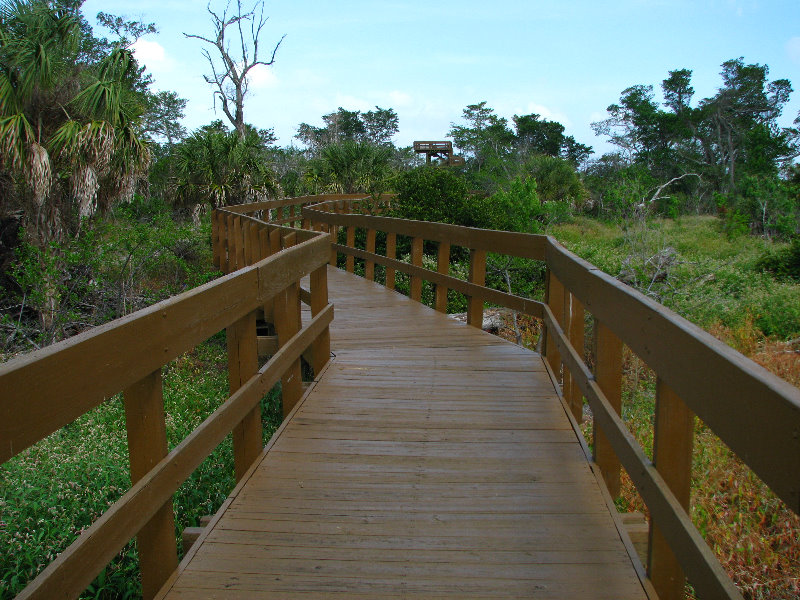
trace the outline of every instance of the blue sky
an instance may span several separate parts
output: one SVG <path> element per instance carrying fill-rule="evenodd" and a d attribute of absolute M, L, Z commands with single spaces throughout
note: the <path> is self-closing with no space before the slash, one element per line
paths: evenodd
<path fill-rule="evenodd" d="M 397 111 L 401 128 L 394 142 L 409 146 L 414 139 L 444 139 L 451 123 L 460 121 L 464 106 L 485 100 L 502 117 L 535 112 L 564 124 L 570 135 L 602 152 L 612 148 L 594 135 L 589 124 L 606 116 L 605 108 L 618 99 L 622 90 L 634 84 L 653 84 L 656 90 L 671 69 L 688 68 L 694 71 L 695 100 L 712 95 L 720 84 L 720 63 L 741 56 L 749 63 L 769 64 L 771 79 L 787 78 L 800 89 L 800 0 L 727 0 L 513 1 L 369 1 L 267 0 L 265 13 L 270 17 L 261 39 L 265 51 L 286 33 L 274 67 L 256 72 L 245 108 L 245 119 L 259 127 L 273 127 L 282 145 L 290 144 L 300 122 L 321 125 L 321 116 L 338 108 L 369 110 L 376 105 Z M 155 23 L 160 31 L 137 42 L 137 56 L 154 76 L 156 89 L 173 90 L 189 101 L 184 125 L 192 129 L 225 115 L 214 111 L 211 87 L 201 77 L 210 70 L 201 54 L 202 42 L 182 36 L 182 32 L 210 35 L 212 28 L 205 2 L 181 0 L 87 0 L 82 10 L 92 24 L 98 10 Z M 795 91 L 781 123 L 789 126 L 800 111 L 800 91 Z M 212 9 L 221 10 L 226 3 L 212 0 Z"/>

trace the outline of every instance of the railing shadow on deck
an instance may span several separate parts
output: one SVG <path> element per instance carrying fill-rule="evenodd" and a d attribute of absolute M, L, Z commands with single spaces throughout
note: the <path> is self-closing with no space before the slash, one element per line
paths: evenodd
<path fill-rule="evenodd" d="M 346 271 L 354 272 L 355 259 L 363 261 L 365 278 L 374 279 L 376 264 L 385 267 L 384 285 L 393 288 L 397 271 L 410 277 L 409 296 L 420 302 L 423 280 L 435 285 L 434 308 L 445 313 L 449 288 L 467 296 L 467 323 L 480 328 L 485 302 L 522 312 L 544 321 L 543 353 L 576 419 L 580 419 L 585 396 L 595 419 L 594 458 L 612 495 L 618 493 L 620 467 L 625 467 L 652 515 L 647 573 L 662 600 L 683 597 L 684 573 L 701 598 L 741 597 L 687 515 L 694 415 L 698 416 L 796 512 L 800 511 L 800 392 L 690 323 L 570 253 L 551 237 L 477 229 L 379 216 L 391 201 L 356 195 L 326 195 L 233 206 L 215 211 L 211 219 L 215 265 L 226 274 L 216 281 L 63 342 L 0 366 L 0 463 L 7 460 L 120 391 L 124 391 L 133 487 L 28 586 L 19 597 L 76 597 L 126 542 L 138 535 L 144 596 L 151 597 L 176 567 L 171 495 L 226 434 L 233 431 L 237 481 L 262 451 L 258 401 L 278 379 L 282 380 L 284 415 L 301 396 L 300 357 L 304 352 L 318 374 L 330 356 L 329 326 L 334 308 L 328 303 L 326 269 L 343 253 Z M 223 328 L 227 331 L 231 398 L 171 452 L 167 453 L 160 376 L 162 366 Z M 624 343 L 658 374 L 653 461 L 649 460 L 620 418 L 622 347 Z M 488 252 L 543 261 L 547 268 L 545 303 L 485 287 L 486 257 Z M 451 249 L 461 246 L 471 257 L 468 282 L 448 275 Z M 595 370 L 587 368 L 583 351 L 585 313 L 594 316 Z M 255 325 L 257 313 L 275 325 L 276 337 L 258 338 Z M 410 237 L 410 263 L 396 259 L 397 235 Z M 437 270 L 423 268 L 424 242 L 437 247 Z M 299 301 L 311 304 L 312 321 L 301 325 Z M 386 234 L 385 255 L 375 253 L 376 232 Z M 356 229 L 365 231 L 364 249 L 355 247 Z M 258 353 L 275 355 L 258 370 Z M 301 290 L 300 279 L 310 274 L 310 290 Z M 345 228 L 345 244 L 338 244 L 339 228 Z"/>

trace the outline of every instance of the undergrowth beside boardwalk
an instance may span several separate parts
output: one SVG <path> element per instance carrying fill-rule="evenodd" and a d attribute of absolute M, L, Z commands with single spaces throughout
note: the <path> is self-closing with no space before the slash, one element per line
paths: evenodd
<path fill-rule="evenodd" d="M 124 410 L 121 396 L 115 396 L 0 467 L 0 598 L 12 598 L 35 576 L 130 487 L 128 455 Z M 164 398 L 169 448 L 174 448 L 227 398 L 227 362 L 224 335 L 218 335 L 164 367 Z M 201 516 L 214 514 L 234 486 L 232 445 L 229 435 L 179 489 L 173 499 L 176 518 L 176 544 L 180 550 L 179 536 L 184 527 L 198 525 Z M 130 542 L 100 574 L 81 597 L 87 598 L 134 598 L 140 596 L 138 561 L 135 542 Z M 276 388 L 261 402 L 265 442 L 280 424 L 280 393 Z"/>
<path fill-rule="evenodd" d="M 712 217 L 683 217 L 677 220 L 654 220 L 647 223 L 630 223 L 625 227 L 582 218 L 552 228 L 549 232 L 568 248 L 615 277 L 620 277 L 701 327 L 772 372 L 796 386 L 800 386 L 800 284 L 774 275 L 760 267 L 760 258 L 788 246 L 746 236 L 731 238 L 722 232 L 719 221 Z M 700 420 L 696 421 L 692 474 L 692 520 L 747 600 L 792 599 L 800 597 L 800 519 Z M 626 348 L 623 357 L 623 419 L 648 455 L 652 458 L 655 375 L 644 363 Z M 629 477 L 623 470 L 621 495 L 616 501 L 620 512 L 648 512 Z M 539 324 L 529 319 L 520 319 L 519 325 L 524 345 L 533 348 L 538 338 Z M 585 405 L 583 431 L 588 444 L 592 442 L 592 414 Z M 587 317 L 585 352 L 592 363 L 591 319 Z M 516 337 L 508 319 L 500 334 L 512 342 Z M 695 598 L 689 586 L 688 597 Z"/>

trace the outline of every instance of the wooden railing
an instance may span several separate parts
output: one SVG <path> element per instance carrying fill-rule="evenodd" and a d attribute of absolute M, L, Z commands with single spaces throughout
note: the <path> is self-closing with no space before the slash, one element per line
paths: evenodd
<path fill-rule="evenodd" d="M 263 450 L 260 400 L 281 379 L 284 415 L 290 411 L 302 394 L 300 356 L 309 349 L 315 373 L 319 374 L 330 356 L 328 328 L 334 313 L 327 297 L 327 264 L 331 250 L 328 235 L 274 226 L 232 211 L 218 211 L 214 217 L 215 261 L 228 274 L 205 285 L 62 342 L 0 365 L 0 464 L 118 393 L 123 393 L 132 487 L 25 588 L 19 598 L 76 598 L 132 537 L 137 537 L 144 598 L 152 598 L 178 565 L 172 498 L 177 489 L 225 437 L 232 432 L 236 481 L 240 481 Z M 162 366 L 222 330 L 226 329 L 230 397 L 174 449 L 168 452 L 162 389 Z M 274 349 L 260 353 L 273 355 L 260 369 L 256 318 L 263 315 L 274 322 L 278 333 Z M 311 304 L 312 320 L 301 325 L 299 303 L 302 295 Z M 310 274 L 310 290 L 301 293 L 299 281 Z"/>
<path fill-rule="evenodd" d="M 650 512 L 647 576 L 661 599 L 683 598 L 686 577 L 700 598 L 742 598 L 689 518 L 693 425 L 696 414 L 795 512 L 800 512 L 800 390 L 778 378 L 696 326 L 569 252 L 552 237 L 486 230 L 360 214 L 342 214 L 334 200 L 302 208 L 302 218 L 312 229 L 331 232 L 333 239 L 331 264 L 336 264 L 337 254 L 345 255 L 345 270 L 353 272 L 356 259 L 364 261 L 364 277 L 374 279 L 376 264 L 385 267 L 384 284 L 393 289 L 397 271 L 409 275 L 409 297 L 421 301 L 422 280 L 435 285 L 434 309 L 446 312 L 448 288 L 464 294 L 468 300 L 467 323 L 480 328 L 485 302 L 522 312 L 544 321 L 543 353 L 554 377 L 562 386 L 564 400 L 576 420 L 581 421 L 584 396 L 593 413 L 593 457 L 612 496 L 619 495 L 621 465 L 626 470 Z M 620 419 L 623 343 L 657 374 L 653 455 L 652 462 Z M 547 265 L 545 301 L 540 302 L 485 287 L 486 252 L 543 261 Z M 448 275 L 451 252 L 458 245 L 469 254 L 469 281 Z M 587 311 L 594 317 L 594 372 L 587 366 L 584 351 L 584 325 Z M 410 263 L 396 259 L 397 235 L 410 237 Z M 437 270 L 423 268 L 423 246 L 437 245 Z M 385 234 L 385 256 L 375 253 L 377 231 Z M 364 229 L 364 247 L 355 247 L 357 229 Z M 336 243 L 338 228 L 345 228 L 345 244 Z"/>
<path fill-rule="evenodd" d="M 434 309 L 446 312 L 448 288 L 464 294 L 468 300 L 467 323 L 480 328 L 485 302 L 522 312 L 544 321 L 543 355 L 574 419 L 581 420 L 584 396 L 594 415 L 594 458 L 612 495 L 618 493 L 620 466 L 625 468 L 648 507 L 651 517 L 647 575 L 662 600 L 683 597 L 684 573 L 701 598 L 741 597 L 688 517 L 693 420 L 696 414 L 796 512 L 800 512 L 800 392 L 680 317 L 573 255 L 550 237 L 404 220 L 353 212 L 381 213 L 383 203 L 354 195 L 297 198 L 232 207 L 216 211 L 212 217 L 214 262 L 226 275 L 216 281 L 70 339 L 0 366 L 0 463 L 12 457 L 120 391 L 124 395 L 132 480 L 132 488 L 50 565 L 20 595 L 25 598 L 75 597 L 131 538 L 138 535 L 144 596 L 150 598 L 177 566 L 171 495 L 229 431 L 233 431 L 236 478 L 240 480 L 262 450 L 258 400 L 281 379 L 285 414 L 301 396 L 300 357 L 305 352 L 317 375 L 330 357 L 328 327 L 334 311 L 327 298 L 327 265 L 343 253 L 345 269 L 353 273 L 356 259 L 363 261 L 365 278 L 375 279 L 375 265 L 383 265 L 385 286 L 393 288 L 397 271 L 408 274 L 410 297 L 421 301 L 423 280 L 435 285 Z M 167 452 L 161 386 L 161 367 L 224 328 L 228 339 L 230 398 L 172 451 Z M 620 419 L 622 347 L 624 343 L 657 373 L 654 458 L 651 462 Z M 487 252 L 546 262 L 546 294 L 544 303 L 485 287 Z M 451 250 L 462 246 L 470 261 L 468 281 L 449 276 Z M 594 372 L 585 364 L 583 332 L 586 313 L 594 316 Z M 275 325 L 275 337 L 258 337 L 254 323 L 260 314 Z M 396 259 L 397 235 L 410 237 L 410 263 Z M 437 270 L 423 268 L 424 243 L 437 246 Z M 304 326 L 300 323 L 299 301 L 311 304 L 312 320 Z M 376 254 L 377 232 L 385 234 L 385 254 Z M 364 248 L 355 248 L 358 228 L 364 230 Z M 275 355 L 258 369 L 258 354 Z M 309 291 L 299 287 L 303 276 L 310 275 Z M 281 228 L 281 222 L 302 226 L 309 230 Z M 345 244 L 337 243 L 339 229 L 345 227 Z"/>

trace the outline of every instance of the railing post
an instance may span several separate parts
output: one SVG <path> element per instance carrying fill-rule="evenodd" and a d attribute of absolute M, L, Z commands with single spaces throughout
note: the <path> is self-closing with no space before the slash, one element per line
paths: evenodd
<path fill-rule="evenodd" d="M 564 324 L 564 287 L 554 274 L 548 269 L 545 282 L 545 301 L 549 306 L 555 318 L 559 325 Z M 546 331 L 544 349 L 545 357 L 553 372 L 556 378 L 560 381 L 561 361 L 554 334 L 550 331 Z"/>
<path fill-rule="evenodd" d="M 666 383 L 657 377 L 653 451 L 654 465 L 679 502 L 688 513 L 690 506 L 690 499 L 694 414 Z M 685 576 L 674 554 L 651 517 L 648 558 L 648 576 L 661 600 L 680 600 L 684 598 Z"/>
<path fill-rule="evenodd" d="M 229 272 L 228 262 L 229 246 L 228 220 L 223 212 L 216 211 L 218 223 L 219 237 L 219 242 L 218 246 L 219 254 L 219 267 L 222 272 L 225 273 Z"/>
<path fill-rule="evenodd" d="M 243 218 L 242 221 L 243 256 L 243 265 L 246 266 L 253 264 L 253 253 L 251 231 L 252 222 L 248 219 Z"/>
<path fill-rule="evenodd" d="M 259 232 L 259 238 L 260 256 L 262 259 L 270 256 L 272 252 L 270 241 L 270 233 L 265 229 L 261 229 Z M 263 306 L 264 317 L 264 321 L 268 323 L 274 323 L 274 299 L 268 299 Z"/>
<path fill-rule="evenodd" d="M 392 259 L 396 258 L 396 233 L 387 233 L 386 250 L 386 257 Z M 386 267 L 385 286 L 388 289 L 395 289 L 395 282 L 396 272 L 394 268 Z"/>
<path fill-rule="evenodd" d="M 437 256 L 437 270 L 438 274 L 449 275 L 450 250 L 450 243 L 442 241 L 439 244 Z M 447 313 L 448 295 L 448 288 L 443 285 L 437 284 L 435 292 L 435 309 L 440 312 Z"/>
<path fill-rule="evenodd" d="M 565 299 L 569 299 L 569 309 L 568 336 L 571 344 L 576 350 L 581 358 L 584 359 L 584 328 L 585 310 L 583 304 L 573 294 L 565 294 Z M 568 392 L 565 388 L 565 396 L 570 407 L 574 417 L 578 423 L 582 423 L 583 419 L 583 396 L 582 392 L 570 374 L 565 369 L 565 383 L 568 375 L 569 377 L 569 387 Z"/>
<path fill-rule="evenodd" d="M 236 246 L 235 223 L 235 216 L 229 213 L 226 217 L 227 225 L 227 246 L 226 269 L 226 273 L 234 272 L 237 268 L 236 263 Z"/>
<path fill-rule="evenodd" d="M 350 248 L 355 248 L 355 227 L 351 225 L 346 228 L 346 245 Z M 351 253 L 346 256 L 346 271 L 350 273 L 354 273 L 354 257 Z"/>
<path fill-rule="evenodd" d="M 131 481 L 133 485 L 152 469 L 168 452 L 163 401 L 161 369 L 160 368 L 128 388 L 123 392 L 128 443 Z M 173 506 L 171 499 L 164 504 L 138 533 L 137 538 L 142 586 L 143 599 L 153 598 L 163 584 L 178 567 Z"/>
<path fill-rule="evenodd" d="M 212 258 L 213 266 L 220 269 L 220 257 L 221 253 L 220 234 L 220 229 L 219 214 L 217 210 L 213 208 L 211 215 L 211 219 L 212 231 L 211 235 L 212 241 Z"/>
<path fill-rule="evenodd" d="M 598 385 L 615 411 L 619 414 L 621 410 L 622 364 L 622 341 L 608 328 L 595 318 L 594 336 L 595 350 L 595 378 Z M 620 463 L 609 441 L 596 423 L 593 427 L 594 439 L 594 460 L 600 468 L 610 495 L 615 498 L 620 494 Z"/>
<path fill-rule="evenodd" d="M 279 347 L 283 346 L 299 331 L 301 318 L 300 309 L 299 282 L 294 282 L 283 291 L 276 295 L 274 302 L 275 327 L 278 338 Z M 281 378 L 282 402 L 283 417 L 286 417 L 302 396 L 302 374 L 300 357 L 287 370 Z M 293 245 L 296 238 L 295 234 L 291 234 L 284 239 L 286 247 Z"/>
<path fill-rule="evenodd" d="M 370 253 L 375 254 L 376 238 L 376 230 L 371 228 L 366 231 L 366 241 L 365 250 Z M 368 260 L 365 263 L 365 279 L 372 281 L 374 280 L 374 273 L 375 265 L 374 261 Z"/>
<path fill-rule="evenodd" d="M 469 279 L 471 283 L 481 286 L 485 286 L 486 262 L 486 251 L 473 249 L 470 252 Z M 468 296 L 467 319 L 467 324 L 482 329 L 484 301 L 482 297 L 476 296 Z"/>
<path fill-rule="evenodd" d="M 333 244 L 338 244 L 338 235 L 339 227 L 335 225 L 330 225 L 329 227 L 332 243 Z M 336 249 L 332 245 L 331 250 L 331 254 L 329 264 L 333 267 L 337 267 L 337 253 Z"/>
<path fill-rule="evenodd" d="M 423 247 L 423 239 L 419 237 L 412 238 L 410 261 L 412 265 L 422 267 Z M 411 299 L 420 302 L 422 293 L 422 278 L 412 275 L 410 278 L 409 295 Z"/>
<path fill-rule="evenodd" d="M 258 371 L 258 362 L 256 320 L 256 312 L 251 312 L 227 327 L 226 334 L 228 357 L 229 394 L 233 394 Z M 259 455 L 263 447 L 260 403 L 257 404 L 233 430 L 233 439 L 235 480 L 239 481 Z"/>
<path fill-rule="evenodd" d="M 324 265 L 310 273 L 310 287 L 311 299 L 310 306 L 313 317 L 319 314 L 328 305 L 327 270 L 328 266 Z M 330 334 L 329 327 L 326 327 L 322 333 L 316 338 L 312 345 L 313 366 L 315 377 L 319 376 L 322 370 L 330 358 Z"/>
<path fill-rule="evenodd" d="M 242 219 L 239 215 L 234 218 L 234 236 L 236 256 L 236 270 L 243 268 L 245 266 L 244 240 Z"/>

